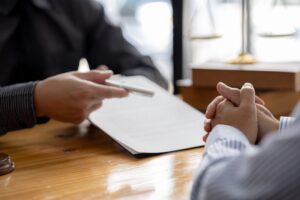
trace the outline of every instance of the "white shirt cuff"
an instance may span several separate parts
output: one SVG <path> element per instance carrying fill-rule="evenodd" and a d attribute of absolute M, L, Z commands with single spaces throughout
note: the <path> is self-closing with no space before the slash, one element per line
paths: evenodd
<path fill-rule="evenodd" d="M 220 124 L 213 128 L 213 129 L 210 133 L 205 147 L 207 148 L 211 145 L 216 142 L 216 140 L 223 138 L 229 139 L 233 139 L 236 141 L 240 141 L 244 143 L 249 144 L 249 142 L 247 138 L 244 134 L 243 132 L 242 132 L 238 129 L 231 126 L 227 125 Z"/>
<path fill-rule="evenodd" d="M 283 131 L 292 124 L 295 120 L 295 118 L 291 117 L 282 117 L 284 116 L 280 117 L 279 126 L 279 132 L 282 132 Z"/>

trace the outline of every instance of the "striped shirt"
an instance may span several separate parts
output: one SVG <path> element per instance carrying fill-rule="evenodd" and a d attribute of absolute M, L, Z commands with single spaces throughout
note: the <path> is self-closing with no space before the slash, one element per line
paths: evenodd
<path fill-rule="evenodd" d="M 37 82 L 31 82 L 23 84 L 18 84 L 10 86 L 4 87 L 0 87 L 0 135 L 4 134 L 9 131 L 20 129 L 33 127 L 37 123 L 37 119 L 35 115 L 34 102 L 34 89 Z"/>
<path fill-rule="evenodd" d="M 201 164 L 193 185 L 191 197 L 192 200 L 203 200 L 207 199 L 212 200 L 245 200 L 255 200 L 300 199 L 300 159 L 299 155 L 300 149 L 300 116 L 293 119 L 281 116 L 280 125 L 278 133 L 270 133 L 260 144 L 255 146 L 250 144 L 244 134 L 239 130 L 233 127 L 225 125 L 218 125 L 212 131 L 208 139 Z"/>

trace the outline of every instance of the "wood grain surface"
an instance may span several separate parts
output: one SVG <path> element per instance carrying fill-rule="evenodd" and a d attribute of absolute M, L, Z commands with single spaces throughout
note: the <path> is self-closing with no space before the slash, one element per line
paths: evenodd
<path fill-rule="evenodd" d="M 47 124 L 37 126 L 33 129 L 29 129 L 11 133 L 0 137 L 0 151 L 9 154 L 15 163 L 16 168 L 14 172 L 0 177 L 0 199 L 25 199 L 48 199 L 139 199 L 172 200 L 189 198 L 193 177 L 200 163 L 203 150 L 203 148 L 199 148 L 142 158 L 134 158 L 98 129 L 92 126 L 87 122 L 78 126 L 52 121 Z"/>

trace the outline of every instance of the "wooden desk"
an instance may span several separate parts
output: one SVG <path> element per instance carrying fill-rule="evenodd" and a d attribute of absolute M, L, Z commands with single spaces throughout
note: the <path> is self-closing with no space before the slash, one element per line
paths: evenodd
<path fill-rule="evenodd" d="M 188 199 L 190 193 L 193 176 L 199 165 L 201 159 L 203 148 L 194 149 L 139 159 L 134 158 L 123 150 L 109 138 L 99 130 L 94 127 L 87 124 L 76 127 L 72 125 L 52 121 L 45 125 L 38 126 L 33 129 L 26 130 L 10 133 L 4 136 L 0 137 L 0 151 L 9 154 L 15 163 L 16 167 L 15 171 L 10 174 L 4 176 L 0 176 L 0 199 L 31 199 L 107 199 L 162 199 L 166 200 L 171 199 Z"/>
<path fill-rule="evenodd" d="M 216 89 L 217 83 L 221 81 L 232 87 L 241 88 L 245 82 L 249 82 L 253 84 L 256 90 L 256 95 L 265 101 L 265 106 L 272 112 L 275 117 L 285 116 L 290 115 L 294 107 L 300 98 L 300 63 L 259 63 L 251 65 L 237 65 L 227 64 L 223 62 L 210 62 L 193 65 L 191 66 L 192 70 L 192 80 L 184 80 L 178 81 L 179 90 L 183 100 L 195 108 L 203 112 L 205 112 L 208 105 L 215 97 L 219 95 Z"/>

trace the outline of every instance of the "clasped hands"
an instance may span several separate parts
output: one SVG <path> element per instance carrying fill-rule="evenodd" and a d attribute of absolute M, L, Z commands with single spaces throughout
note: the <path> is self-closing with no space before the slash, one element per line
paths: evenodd
<path fill-rule="evenodd" d="M 217 83 L 217 90 L 220 95 L 213 100 L 208 106 L 205 115 L 206 119 L 204 123 L 204 128 L 207 133 L 203 138 L 204 141 L 206 141 L 212 129 L 217 125 L 222 124 L 232 126 L 238 129 L 245 134 L 249 141 L 249 142 L 253 144 L 258 143 L 269 133 L 278 130 L 279 122 L 272 114 L 264 105 L 264 101 L 255 95 L 255 91 L 251 83 L 246 83 L 244 84 L 241 89 L 233 88 L 228 86 L 223 83 Z"/>

